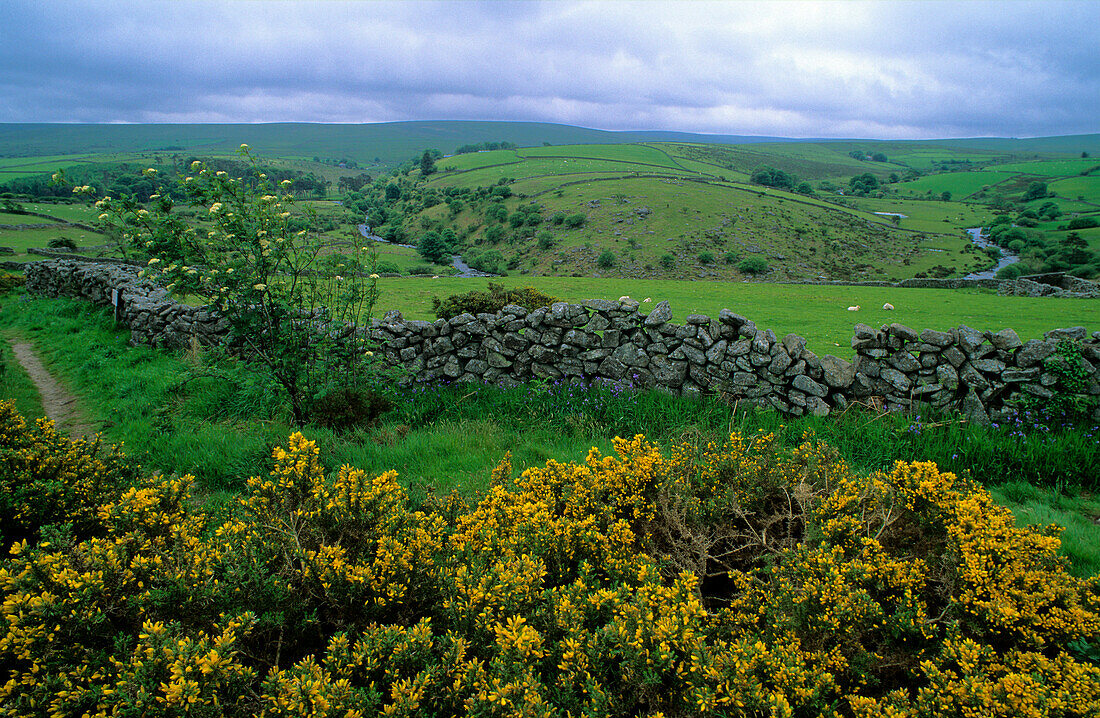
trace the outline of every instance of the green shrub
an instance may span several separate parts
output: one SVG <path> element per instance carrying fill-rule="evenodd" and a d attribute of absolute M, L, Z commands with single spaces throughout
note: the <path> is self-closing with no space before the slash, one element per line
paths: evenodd
<path fill-rule="evenodd" d="M 726 252 L 723 257 L 724 262 L 729 265 L 735 264 L 739 261 L 740 257 L 737 252 L 731 250 Z"/>
<path fill-rule="evenodd" d="M 741 261 L 738 265 L 738 270 L 746 274 L 756 275 L 763 274 L 769 271 L 768 263 L 763 258 L 757 257 L 752 257 Z"/>
<path fill-rule="evenodd" d="M 698 260 L 700 264 L 707 265 L 712 264 L 715 259 L 713 253 L 709 252 L 703 252 L 698 255 Z"/>
<path fill-rule="evenodd" d="M 616 260 L 615 254 L 608 250 L 604 250 L 597 259 L 596 263 L 599 268 L 604 269 L 609 269 L 615 266 Z"/>
<path fill-rule="evenodd" d="M 583 226 L 586 222 L 586 215 L 579 213 L 575 214 L 569 215 L 564 219 L 564 225 L 569 228 L 578 228 Z"/>
<path fill-rule="evenodd" d="M 395 262 L 388 260 L 378 261 L 376 268 L 376 272 L 380 274 L 400 274 L 400 268 Z"/>
<path fill-rule="evenodd" d="M 547 251 L 551 249 L 554 245 L 554 236 L 549 230 L 542 230 L 537 237 L 537 245 L 540 250 Z"/>
<path fill-rule="evenodd" d="M 49 239 L 47 246 L 54 249 L 60 249 L 77 250 L 77 245 L 73 239 L 64 237 Z"/>
<path fill-rule="evenodd" d="M 675 267 L 675 260 L 673 256 L 669 254 L 664 254 L 659 261 L 661 266 L 669 271 Z"/>
<path fill-rule="evenodd" d="M 433 275 L 437 273 L 438 269 L 430 265 L 418 265 L 409 270 L 410 275 L 422 276 L 425 275 Z"/>
<path fill-rule="evenodd" d="M 461 294 L 452 295 L 442 300 L 433 296 L 432 305 L 437 318 L 448 319 L 463 313 L 477 314 L 482 313 L 495 313 L 507 305 L 521 305 L 529 311 L 558 302 L 558 298 L 546 294 L 532 287 L 515 288 L 507 289 L 501 284 L 489 282 L 486 291 L 475 290 Z"/>

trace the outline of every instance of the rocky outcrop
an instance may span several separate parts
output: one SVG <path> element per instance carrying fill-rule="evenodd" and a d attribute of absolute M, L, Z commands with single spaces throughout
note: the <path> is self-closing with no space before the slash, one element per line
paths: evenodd
<path fill-rule="evenodd" d="M 1080 346 L 1082 365 L 1091 377 L 1087 392 L 1100 396 L 1100 331 L 1089 336 L 1083 327 L 1051 330 L 1040 340 L 1021 341 L 1014 331 L 985 332 L 964 325 L 946 331 L 916 330 L 898 323 L 874 327 L 857 323 L 851 343 L 855 360 L 816 355 L 798 334 L 780 336 L 725 308 L 714 318 L 693 313 L 682 325 L 673 323 L 671 307 L 663 301 L 642 315 L 638 302 L 625 297 L 617 301 L 593 299 L 579 304 L 558 303 L 529 312 L 521 306 L 507 306 L 495 314 L 465 314 L 432 322 L 405 320 L 399 312 L 389 312 L 370 327 L 371 337 L 390 362 L 407 368 L 409 382 L 486 382 L 508 385 L 536 378 L 584 382 L 610 382 L 684 395 L 719 394 L 744 405 L 768 407 L 789 415 L 825 415 L 859 401 L 877 401 L 890 410 L 907 410 L 923 405 L 961 412 L 974 422 L 1001 420 L 1015 401 L 1026 397 L 1049 398 L 1058 378 L 1047 367 L 1060 341 L 1071 340 Z M 72 296 L 115 306 L 118 318 L 131 328 L 133 343 L 183 347 L 194 339 L 205 345 L 229 340 L 229 323 L 206 308 L 182 305 L 168 299 L 164 290 L 140 279 L 138 268 L 60 260 L 27 264 L 27 290 L 43 296 Z"/>

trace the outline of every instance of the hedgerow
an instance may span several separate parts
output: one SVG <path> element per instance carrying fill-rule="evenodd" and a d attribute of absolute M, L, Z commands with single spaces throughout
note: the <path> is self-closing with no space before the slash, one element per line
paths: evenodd
<path fill-rule="evenodd" d="M 900 463 L 888 474 L 855 476 L 831 450 L 808 439 L 790 452 L 779 451 L 770 435 L 732 436 L 726 444 L 659 450 L 640 436 L 616 440 L 614 457 L 593 450 L 582 464 L 550 462 L 514 477 L 507 460 L 498 465 L 486 495 L 470 501 L 454 494 L 414 506 L 393 471 L 374 476 L 348 466 L 326 475 L 316 445 L 296 433 L 275 453 L 271 476 L 254 478 L 229 515 L 206 512 L 190 494 L 190 477 L 149 477 L 133 485 L 120 473 L 111 496 L 65 504 L 76 515 L 95 517 L 85 539 L 60 526 L 43 530 L 38 542 L 17 540 L 0 569 L 0 715 L 162 715 L 361 716 L 365 715 L 590 716 L 623 715 L 1086 716 L 1100 711 L 1100 668 L 1068 650 L 1100 637 L 1100 580 L 1073 578 L 1059 556 L 1056 531 L 1023 529 L 979 487 L 925 463 Z M 4 440 L 36 444 L 48 425 L 25 426 L 9 410 L 1 414 Z"/>

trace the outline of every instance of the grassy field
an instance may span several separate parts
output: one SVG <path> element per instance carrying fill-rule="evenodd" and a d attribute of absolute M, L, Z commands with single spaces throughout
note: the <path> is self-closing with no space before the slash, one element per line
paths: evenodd
<path fill-rule="evenodd" d="M 105 244 L 107 240 L 103 235 L 74 227 L 56 227 L 53 228 L 16 230 L 0 229 L 0 246 L 9 247 L 15 250 L 15 256 L 6 258 L 12 261 L 28 261 L 42 258 L 27 253 L 28 248 L 47 248 L 50 240 L 65 238 L 73 240 L 78 247 L 96 246 Z"/>
<path fill-rule="evenodd" d="M 925 176 L 911 181 L 901 182 L 890 187 L 898 192 L 907 195 L 925 195 L 930 192 L 937 197 L 945 191 L 950 191 L 954 200 L 961 200 L 981 190 L 987 186 L 993 186 L 1016 175 L 1010 172 L 986 171 L 967 171 L 965 172 L 951 172 Z"/>
<path fill-rule="evenodd" d="M 509 390 L 467 385 L 393 393 L 394 407 L 377 425 L 340 434 L 309 426 L 303 432 L 320 445 L 322 461 L 331 469 L 345 463 L 376 472 L 395 468 L 416 497 L 456 490 L 468 494 L 486 490 L 491 468 L 510 452 L 517 470 L 549 461 L 582 461 L 592 445 L 609 453 L 611 436 L 644 433 L 659 444 L 719 439 L 729 432 L 775 431 L 788 446 L 799 443 L 807 431 L 837 447 L 855 470 L 865 472 L 889 468 L 895 460 L 933 459 L 944 469 L 966 474 L 992 485 L 998 500 L 1016 510 L 1019 522 L 1042 524 L 1054 521 L 1069 527 L 1063 537 L 1065 553 L 1082 576 L 1100 570 L 1100 527 L 1091 520 L 1100 514 L 1100 503 L 1086 494 L 1036 487 L 1046 482 L 1070 485 L 1092 474 L 1097 460 L 1090 438 L 1075 432 L 1038 433 L 1021 438 L 1005 430 L 971 427 L 947 417 L 944 421 L 849 412 L 840 417 L 787 419 L 770 412 L 738 412 L 721 402 L 677 398 L 658 393 L 627 394 L 534 384 Z M 207 354 L 129 346 L 129 334 L 114 326 L 107 311 L 76 300 L 22 299 L 0 296 L 0 332 L 32 340 L 49 368 L 79 395 L 88 418 L 148 469 L 196 474 L 201 496 L 238 491 L 246 477 L 267 473 L 271 448 L 284 442 L 291 430 L 276 392 L 243 364 Z M 28 391 L 16 367 L 0 385 L 0 399 Z M 10 351 L 0 357 L 12 370 Z"/>
<path fill-rule="evenodd" d="M 1079 176 L 1061 179 L 1048 183 L 1049 190 L 1057 193 L 1058 197 L 1074 200 L 1078 200 L 1097 205 L 1092 209 L 1100 209 L 1100 174 L 1086 177 Z"/>
<path fill-rule="evenodd" d="M 0 224 L 11 225 L 27 224 L 31 225 L 52 224 L 51 220 L 45 218 L 22 214 L 0 212 Z"/>
<path fill-rule="evenodd" d="M 958 234 L 960 228 L 983 226 L 989 223 L 993 216 L 991 211 L 982 205 L 967 204 L 959 202 L 894 198 L 847 197 L 842 200 L 845 204 L 867 212 L 894 212 L 906 215 L 900 222 L 899 227 L 922 232 Z"/>
<path fill-rule="evenodd" d="M 1001 172 L 1005 171 L 1018 174 L 1032 175 L 1042 177 L 1052 177 L 1072 175 L 1077 175 L 1088 170 L 1095 170 L 1100 168 L 1100 160 L 1093 158 L 1083 158 L 1071 160 L 1039 160 L 1024 162 L 1019 162 L 994 165 L 991 171 Z"/>
<path fill-rule="evenodd" d="M 509 277 L 495 280 L 446 278 L 385 278 L 380 281 L 382 310 L 397 309 L 408 319 L 434 319 L 430 299 L 486 287 L 487 281 L 496 281 L 508 286 L 533 286 L 565 301 L 578 302 L 587 298 L 615 299 L 625 294 L 640 301 L 649 297 L 653 302 L 642 304 L 641 311 L 646 312 L 657 302 L 669 300 L 675 321 L 682 323 L 688 314 L 699 313 L 716 318 L 723 307 L 747 317 L 763 328 L 772 328 L 779 337 L 792 332 L 804 336 L 813 352 L 851 357 L 850 341 L 854 324 L 860 322 L 876 326 L 897 321 L 919 331 L 926 328 L 944 330 L 963 323 L 981 330 L 997 331 L 1007 327 L 1015 329 L 1022 339 L 1039 338 L 1046 329 L 1084 325 L 1091 331 L 1100 331 L 1100 320 L 1093 302 L 1073 299 L 1002 297 L 990 292 L 973 290 L 907 289 L 846 286 L 820 286 L 755 283 L 536 277 L 530 278 Z M 894 312 L 880 309 L 887 301 L 895 306 Z M 846 311 L 853 304 L 863 307 L 859 312 Z"/>

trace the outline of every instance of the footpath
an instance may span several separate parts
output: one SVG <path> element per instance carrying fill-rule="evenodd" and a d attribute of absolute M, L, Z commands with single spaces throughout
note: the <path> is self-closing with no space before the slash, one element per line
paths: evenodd
<path fill-rule="evenodd" d="M 77 398 L 61 385 L 43 365 L 35 352 L 32 343 L 14 340 L 10 342 L 14 356 L 28 374 L 38 390 L 46 416 L 54 422 L 57 429 L 73 439 L 94 437 L 98 431 L 82 416 Z"/>

